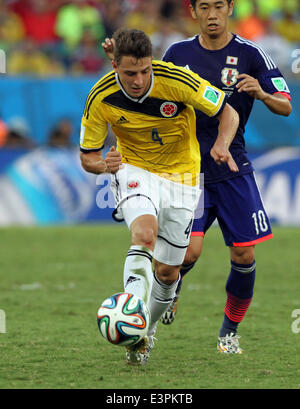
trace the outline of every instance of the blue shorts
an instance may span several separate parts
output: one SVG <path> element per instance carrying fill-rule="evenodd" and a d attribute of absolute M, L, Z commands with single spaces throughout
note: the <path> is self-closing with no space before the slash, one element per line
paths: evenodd
<path fill-rule="evenodd" d="M 269 239 L 273 237 L 269 220 L 265 211 L 257 185 L 253 173 L 250 173 L 219 182 L 205 185 L 204 190 L 204 208 L 202 212 L 203 216 L 194 220 L 191 236 L 204 236 L 206 232 L 215 220 L 217 220 L 222 231 L 225 242 L 227 246 L 241 247 L 254 245 L 258 243 Z M 196 213 L 201 214 L 199 208 Z"/>

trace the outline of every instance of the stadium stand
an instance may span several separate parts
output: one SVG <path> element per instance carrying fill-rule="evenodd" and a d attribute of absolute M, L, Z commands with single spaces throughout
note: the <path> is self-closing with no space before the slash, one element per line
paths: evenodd
<path fill-rule="evenodd" d="M 110 36 L 116 28 L 123 25 L 142 29 L 153 38 L 157 59 L 161 56 L 163 49 L 173 41 L 194 35 L 197 31 L 197 26 L 190 16 L 189 9 L 189 0 L 155 0 L 151 1 L 131 0 L 75 0 L 71 1 L 61 0 L 0 0 L 1 25 L 0 34 L 0 48 L 6 51 L 8 63 L 8 74 L 14 75 L 25 74 L 33 74 L 39 76 L 60 76 L 66 74 L 95 74 L 100 72 L 107 63 L 100 44 L 106 36 Z M 283 39 L 289 44 L 289 48 L 300 48 L 299 0 L 284 1 L 280 0 L 238 0 L 235 5 L 235 10 L 232 22 L 232 30 L 248 39 L 260 42 L 271 33 Z M 29 54 L 32 62 L 26 64 Z"/>

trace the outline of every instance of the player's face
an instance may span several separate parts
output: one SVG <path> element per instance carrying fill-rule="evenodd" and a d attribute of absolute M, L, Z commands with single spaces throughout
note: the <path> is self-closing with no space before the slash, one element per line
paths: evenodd
<path fill-rule="evenodd" d="M 229 6 L 227 0 L 198 0 L 195 5 L 195 10 L 191 6 L 191 11 L 193 18 L 197 20 L 199 24 L 202 35 L 206 35 L 212 38 L 218 38 L 223 34 L 228 31 L 228 17 L 232 15 L 233 7 L 233 2 L 231 2 Z"/>
<path fill-rule="evenodd" d="M 152 64 L 152 57 L 148 57 L 137 59 L 131 56 L 123 56 L 118 66 L 113 60 L 113 66 L 114 70 L 118 73 L 119 79 L 124 89 L 128 95 L 134 98 L 138 98 L 145 94 L 148 90 L 151 84 Z"/>

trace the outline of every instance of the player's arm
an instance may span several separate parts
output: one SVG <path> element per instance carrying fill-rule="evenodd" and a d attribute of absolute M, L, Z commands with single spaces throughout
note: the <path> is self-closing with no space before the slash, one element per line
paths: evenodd
<path fill-rule="evenodd" d="M 235 109 L 231 107 L 227 102 L 221 113 L 218 117 L 219 121 L 218 135 L 216 140 L 210 152 L 211 155 L 217 164 L 227 163 L 231 171 L 235 172 L 239 171 L 238 167 L 231 154 L 229 150 L 230 145 L 236 134 L 239 123 L 239 116 Z"/>
<path fill-rule="evenodd" d="M 119 170 L 122 164 L 121 156 L 120 152 L 116 151 L 115 147 L 113 145 L 109 151 L 106 155 L 106 159 L 102 155 L 101 150 L 93 152 L 80 152 L 81 166 L 82 164 L 83 169 L 90 173 L 98 174 L 105 173 L 110 173 L 114 174 Z"/>
<path fill-rule="evenodd" d="M 102 149 L 104 145 L 108 129 L 108 124 L 98 106 L 102 104 L 87 106 L 87 103 L 81 123 L 80 142 L 80 157 L 82 168 L 88 172 L 96 174 L 107 173 L 116 173 L 119 169 L 122 163 L 121 158 L 121 154 L 112 146 L 104 159 L 102 153 Z"/>
<path fill-rule="evenodd" d="M 250 96 L 263 102 L 268 108 L 272 112 L 276 114 L 285 116 L 289 116 L 292 110 L 291 104 L 288 98 L 281 94 L 280 93 L 270 94 L 264 91 L 260 85 L 258 80 L 246 74 L 241 74 L 236 78 L 241 80 L 236 86 L 239 93 L 243 92 L 247 92 Z"/>
<path fill-rule="evenodd" d="M 191 76 L 194 76 L 194 80 L 200 82 L 199 88 L 197 89 L 196 93 L 192 93 L 191 104 L 197 109 L 211 117 L 215 117 L 219 118 L 218 136 L 210 152 L 211 155 L 217 164 L 227 163 L 231 171 L 236 172 L 239 170 L 229 150 L 229 148 L 236 134 L 239 123 L 239 116 L 235 109 L 226 102 L 226 94 L 221 90 L 215 87 L 207 81 L 194 74 L 190 73 Z"/>

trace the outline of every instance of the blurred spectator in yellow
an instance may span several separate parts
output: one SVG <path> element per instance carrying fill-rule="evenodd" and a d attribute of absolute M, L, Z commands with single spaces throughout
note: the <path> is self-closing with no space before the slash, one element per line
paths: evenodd
<path fill-rule="evenodd" d="M 72 143 L 71 139 L 73 130 L 73 126 L 71 121 L 68 119 L 61 119 L 57 124 L 51 132 L 49 136 L 49 139 L 47 144 L 49 147 L 56 148 L 68 148 L 72 147 Z"/>
<path fill-rule="evenodd" d="M 64 72 L 64 68 L 60 61 L 54 58 L 48 56 L 40 50 L 32 40 L 28 40 L 11 52 L 11 53 L 8 57 L 7 66 L 7 70 L 8 74 L 17 75 L 26 74 L 24 75 L 45 76 L 53 76 L 62 75 Z"/>
<path fill-rule="evenodd" d="M 84 32 L 88 30 L 92 34 L 94 38 L 100 41 L 105 37 L 105 33 L 101 16 L 98 10 L 94 7 L 90 6 L 86 0 L 74 0 L 60 8 L 57 15 L 56 28 L 56 33 L 65 43 L 67 47 L 71 50 L 77 47 L 81 40 Z"/>
<path fill-rule="evenodd" d="M 160 12 L 161 0 L 144 0 L 137 4 L 136 8 L 130 13 L 125 16 L 124 25 L 129 28 L 134 28 L 143 30 L 149 36 L 150 36 L 159 30 Z"/>
<path fill-rule="evenodd" d="M 298 43 L 299 45 L 300 41 L 300 23 L 296 13 L 292 13 L 289 9 L 284 11 L 282 19 L 275 24 L 275 28 L 278 33 L 289 42 Z"/>
<path fill-rule="evenodd" d="M 6 5 L 4 0 L 0 0 L 0 48 L 4 50 L 4 51 L 8 51 L 14 44 L 20 41 L 24 38 L 25 34 L 25 29 L 22 20 L 19 15 L 10 10 Z"/>

